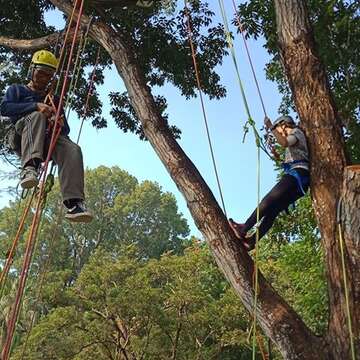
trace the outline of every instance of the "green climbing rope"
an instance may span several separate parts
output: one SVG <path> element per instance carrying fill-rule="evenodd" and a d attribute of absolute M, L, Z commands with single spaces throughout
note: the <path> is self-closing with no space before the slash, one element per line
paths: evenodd
<path fill-rule="evenodd" d="M 248 119 L 244 126 L 244 135 L 243 142 L 250 126 L 253 131 L 257 148 L 257 208 L 256 212 L 257 216 L 257 225 L 260 220 L 259 204 L 260 206 L 260 180 L 261 176 L 260 169 L 260 148 L 271 158 L 272 158 L 268 153 L 256 128 L 256 124 L 251 115 L 249 106 L 241 78 L 238 64 L 233 42 L 229 28 L 229 24 L 223 0 L 218 0 L 223 20 L 228 46 L 230 50 L 242 98 Z M 255 248 L 254 271 L 253 278 L 254 276 L 254 299 L 253 314 L 252 335 L 252 359 L 255 360 L 256 354 L 257 335 L 256 332 L 257 315 L 258 293 L 258 259 L 259 227 L 256 225 L 256 239 Z"/>

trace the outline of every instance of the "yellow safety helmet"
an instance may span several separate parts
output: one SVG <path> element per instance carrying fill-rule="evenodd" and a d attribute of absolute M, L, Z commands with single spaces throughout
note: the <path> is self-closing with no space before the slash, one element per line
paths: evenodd
<path fill-rule="evenodd" d="M 47 66 L 55 70 L 57 69 L 59 62 L 55 55 L 49 51 L 45 50 L 39 50 L 33 54 L 32 60 L 32 64 L 36 65 L 40 65 Z"/>

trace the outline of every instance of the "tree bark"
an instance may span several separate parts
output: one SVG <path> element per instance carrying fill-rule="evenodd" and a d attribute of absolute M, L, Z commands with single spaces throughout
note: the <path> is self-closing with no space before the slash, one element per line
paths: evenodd
<path fill-rule="evenodd" d="M 99 6 L 105 8 L 122 8 L 130 6 L 149 7 L 153 5 L 154 1 L 148 0 L 141 0 L 143 1 L 135 0 L 91 0 L 89 1 L 90 5 L 98 7 Z"/>
<path fill-rule="evenodd" d="M 359 341 L 360 333 L 360 272 L 360 255 L 359 251 L 360 245 L 360 218 L 359 214 L 360 204 L 360 165 L 346 166 L 344 173 L 340 214 L 340 222 L 342 226 L 343 236 L 345 247 L 345 259 L 348 263 L 346 275 L 349 289 L 349 296 L 351 300 L 350 310 L 351 314 L 352 326 L 355 338 Z M 357 342 L 357 354 L 360 355 L 360 344 Z"/>
<path fill-rule="evenodd" d="M 350 359 L 349 344 L 349 332 L 347 326 L 347 320 L 345 302 L 345 294 L 342 281 L 343 273 L 338 241 L 337 212 L 338 201 L 343 197 L 346 209 L 345 214 L 346 218 L 342 222 L 346 229 L 345 243 L 346 251 L 346 271 L 348 283 L 351 284 L 350 299 L 350 308 L 353 318 L 355 336 L 359 337 L 359 296 L 360 266 L 358 254 L 359 246 L 359 230 L 360 214 L 358 206 L 360 201 L 359 192 L 355 190 L 353 181 L 354 175 L 348 174 L 343 187 L 344 170 L 347 162 L 343 135 L 335 104 L 332 97 L 325 69 L 316 53 L 316 47 L 308 15 L 305 0 L 275 0 L 279 44 L 283 63 L 301 122 L 307 136 L 311 161 L 311 191 L 315 213 L 320 230 L 323 244 L 328 282 L 330 313 L 327 340 L 333 359 Z"/>
<path fill-rule="evenodd" d="M 0 35 L 0 45 L 13 49 L 30 51 L 28 50 L 35 50 L 43 48 L 47 48 L 55 44 L 60 36 L 62 35 L 62 32 L 58 32 L 40 38 L 34 39 L 24 39 L 24 40 L 8 38 Z"/>

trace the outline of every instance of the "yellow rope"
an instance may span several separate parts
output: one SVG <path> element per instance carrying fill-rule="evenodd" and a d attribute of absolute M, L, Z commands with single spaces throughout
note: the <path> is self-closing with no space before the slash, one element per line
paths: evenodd
<path fill-rule="evenodd" d="M 255 277 L 254 286 L 254 295 L 253 318 L 253 324 L 254 322 L 253 330 L 252 359 L 255 360 L 256 356 L 256 348 L 257 336 L 256 331 L 257 315 L 258 293 L 258 259 L 259 249 L 258 245 L 259 241 L 259 226 L 257 226 L 256 229 L 255 257 L 254 262 L 254 273 Z M 259 212 L 260 199 L 260 147 L 257 147 L 257 217 L 257 225 L 260 220 L 260 210 Z"/>

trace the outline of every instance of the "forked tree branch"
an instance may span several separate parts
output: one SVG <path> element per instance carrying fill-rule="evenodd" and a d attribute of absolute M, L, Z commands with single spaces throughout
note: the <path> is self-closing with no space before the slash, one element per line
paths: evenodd
<path fill-rule="evenodd" d="M 62 30 L 46 36 L 34 39 L 16 39 L 0 36 L 0 46 L 7 47 L 16 50 L 25 50 L 23 51 L 37 50 L 43 48 L 47 48 L 55 44 L 62 35 Z"/>

